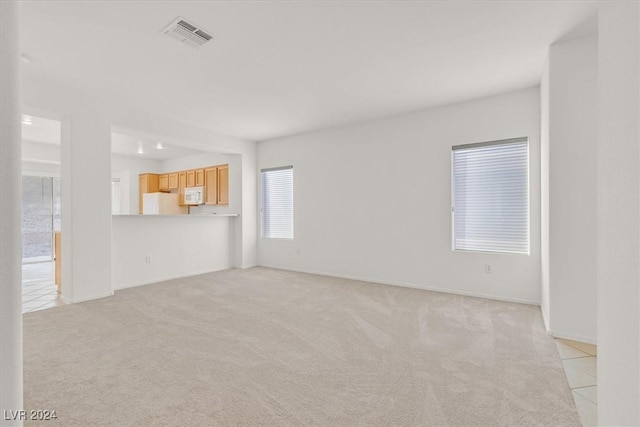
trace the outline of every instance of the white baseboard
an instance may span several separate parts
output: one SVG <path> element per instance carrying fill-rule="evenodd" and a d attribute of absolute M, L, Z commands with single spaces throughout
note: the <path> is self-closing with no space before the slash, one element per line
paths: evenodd
<path fill-rule="evenodd" d="M 546 330 L 552 337 L 557 338 L 566 339 L 579 342 L 597 345 L 597 338 L 593 337 L 578 335 L 552 331 L 553 330 Z"/>
<path fill-rule="evenodd" d="M 544 310 L 542 306 L 543 305 L 540 305 L 541 315 L 542 315 L 543 323 L 545 330 L 547 334 L 552 336 L 552 334 L 549 326 L 549 322 L 547 318 Z"/>
<path fill-rule="evenodd" d="M 220 271 L 227 270 L 234 267 L 223 267 L 220 268 L 192 273 L 186 275 L 174 276 L 153 279 L 148 281 L 136 282 L 128 284 L 120 285 L 112 285 L 113 291 L 120 290 L 135 287 L 148 285 L 171 280 L 186 278 Z"/>
<path fill-rule="evenodd" d="M 595 337 L 585 336 L 567 333 L 553 331 L 550 326 L 549 322 L 542 307 L 540 306 L 545 329 L 547 334 L 554 338 L 558 338 L 581 342 L 591 344 L 597 345 L 597 340 Z"/>
<path fill-rule="evenodd" d="M 474 293 L 443 288 L 413 284 L 409 283 L 385 281 L 381 280 L 357 276 L 344 275 L 308 270 L 265 265 L 258 265 L 262 267 L 311 274 L 367 282 L 371 283 L 403 287 L 430 291 L 481 298 L 507 302 L 517 303 L 531 305 L 540 306 L 540 302 L 501 296 L 483 294 L 481 293 Z"/>
<path fill-rule="evenodd" d="M 69 304 L 79 303 L 108 297 L 115 295 L 114 294 L 113 290 L 104 294 L 103 294 L 76 299 L 69 299 L 61 295 L 59 297 L 64 303 Z"/>

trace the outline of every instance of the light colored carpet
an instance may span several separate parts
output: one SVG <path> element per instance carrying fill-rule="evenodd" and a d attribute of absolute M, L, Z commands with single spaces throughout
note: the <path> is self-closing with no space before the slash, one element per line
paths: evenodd
<path fill-rule="evenodd" d="M 573 400 L 554 342 L 544 333 L 539 307 L 261 268 L 231 270 L 119 291 L 110 298 L 24 314 L 25 409 L 57 410 L 58 419 L 45 425 L 83 426 L 94 425 L 313 425 L 322 426 L 459 425 L 580 425 Z"/>

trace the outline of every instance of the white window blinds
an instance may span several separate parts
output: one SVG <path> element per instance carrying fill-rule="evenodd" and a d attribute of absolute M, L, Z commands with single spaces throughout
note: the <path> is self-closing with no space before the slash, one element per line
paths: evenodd
<path fill-rule="evenodd" d="M 289 166 L 280 168 L 266 169 L 261 171 L 261 229 L 263 238 L 288 239 L 293 239 L 293 166 Z"/>
<path fill-rule="evenodd" d="M 529 254 L 529 171 L 528 138 L 517 138 L 508 140 L 456 146 L 452 147 L 453 189 L 453 250 L 520 253 Z"/>

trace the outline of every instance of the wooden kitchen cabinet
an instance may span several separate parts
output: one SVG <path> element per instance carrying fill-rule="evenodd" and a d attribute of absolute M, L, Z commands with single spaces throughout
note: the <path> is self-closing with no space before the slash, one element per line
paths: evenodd
<path fill-rule="evenodd" d="M 204 202 L 208 205 L 229 205 L 229 179 L 228 164 L 204 168 L 173 172 L 165 174 L 159 174 L 147 173 L 139 175 L 139 186 L 140 190 L 139 203 L 139 212 L 143 213 L 143 193 L 163 191 L 170 192 L 175 189 L 179 195 L 179 202 L 180 206 L 185 206 L 184 201 L 185 189 L 189 187 L 204 187 Z"/>
<path fill-rule="evenodd" d="M 159 191 L 159 175 L 150 173 L 144 174 L 139 174 L 139 213 L 142 214 L 143 212 L 143 194 L 148 193 L 153 193 Z"/>
<path fill-rule="evenodd" d="M 210 205 L 228 205 L 229 201 L 228 180 L 228 165 L 219 165 L 221 166 L 212 167 L 204 169 L 205 181 L 205 204 Z"/>
<path fill-rule="evenodd" d="M 194 170 L 188 170 L 190 171 L 186 171 L 186 187 L 192 187 L 196 186 L 196 171 Z"/>
<path fill-rule="evenodd" d="M 217 204 L 222 205 L 229 205 L 229 180 L 228 165 L 222 165 L 217 167 Z"/>
<path fill-rule="evenodd" d="M 185 190 L 186 186 L 187 188 L 187 172 L 185 171 L 180 171 L 182 172 L 178 172 L 179 192 L 179 202 L 180 206 L 185 206 L 184 202 Z"/>
<path fill-rule="evenodd" d="M 218 167 L 211 167 L 204 169 L 205 183 L 205 204 L 209 205 L 213 205 L 218 204 Z"/>
<path fill-rule="evenodd" d="M 205 173 L 204 169 L 197 169 L 199 170 L 195 170 L 195 186 L 204 186 L 205 184 Z"/>
<path fill-rule="evenodd" d="M 180 173 L 177 172 L 173 173 L 169 173 L 168 176 L 168 188 L 169 190 L 178 189 L 179 187 L 179 174 Z"/>
<path fill-rule="evenodd" d="M 169 181 L 168 174 L 162 174 L 164 175 L 159 175 L 159 190 L 162 191 L 169 191 Z"/>

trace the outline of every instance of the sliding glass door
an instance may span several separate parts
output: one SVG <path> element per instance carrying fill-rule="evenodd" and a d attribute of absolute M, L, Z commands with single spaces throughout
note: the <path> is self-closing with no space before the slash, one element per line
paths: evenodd
<path fill-rule="evenodd" d="M 54 257 L 53 240 L 53 231 L 60 231 L 60 179 L 53 177 L 29 176 L 22 176 L 22 255 L 23 263 L 44 262 L 52 261 Z"/>

